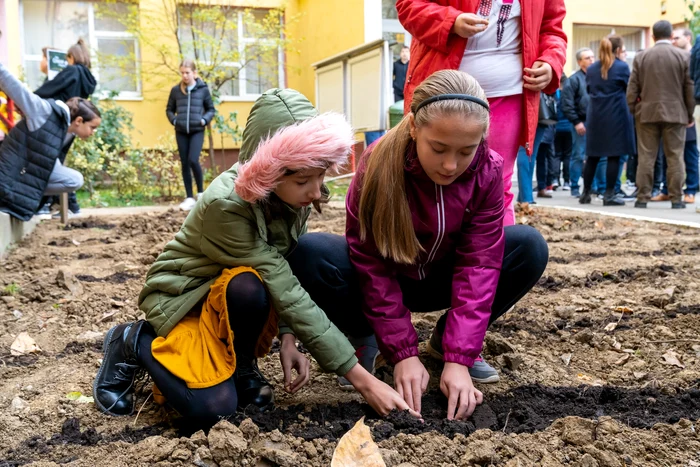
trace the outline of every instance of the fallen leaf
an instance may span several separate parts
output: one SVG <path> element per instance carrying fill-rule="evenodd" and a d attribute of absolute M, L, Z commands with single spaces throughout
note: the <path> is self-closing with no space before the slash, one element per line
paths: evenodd
<path fill-rule="evenodd" d="M 373 440 L 371 436 L 370 429 L 364 423 L 364 417 L 362 417 L 340 440 L 333 454 L 331 462 L 331 467 L 387 467 L 380 453 L 379 448 Z"/>
<path fill-rule="evenodd" d="M 616 365 L 624 365 L 630 358 L 630 354 L 625 354 L 613 363 Z"/>
<path fill-rule="evenodd" d="M 676 366 L 682 369 L 686 368 L 681 362 L 677 353 L 670 348 L 666 353 L 662 355 L 663 362 L 664 364 Z"/>
<path fill-rule="evenodd" d="M 564 363 L 567 366 L 569 366 L 572 356 L 571 352 L 560 356 L 560 358 Z"/>
<path fill-rule="evenodd" d="M 66 398 L 70 400 L 76 401 L 78 403 L 94 403 L 94 398 L 90 396 L 84 396 L 81 392 L 77 391 L 73 392 L 71 392 L 66 395 Z"/>
<path fill-rule="evenodd" d="M 628 307 L 624 306 L 617 306 L 613 311 L 625 314 L 632 314 L 633 312 L 633 310 Z"/>
<path fill-rule="evenodd" d="M 616 328 L 617 324 L 618 323 L 611 322 L 605 326 L 604 330 L 608 332 L 612 331 Z"/>
<path fill-rule="evenodd" d="M 647 373 L 643 372 L 633 372 L 633 376 L 638 380 L 644 379 L 647 375 Z"/>
<path fill-rule="evenodd" d="M 127 305 L 122 301 L 111 299 L 110 302 L 111 306 L 114 307 L 121 308 Z"/>
<path fill-rule="evenodd" d="M 40 352 L 41 350 L 36 343 L 33 338 L 31 338 L 27 332 L 21 332 L 17 337 L 11 346 L 11 355 L 15 356 L 26 355 L 26 354 Z"/>
<path fill-rule="evenodd" d="M 107 312 L 103 313 L 102 317 L 96 321 L 99 323 L 101 323 L 108 320 L 119 312 L 119 310 L 113 310 L 115 311 Z"/>

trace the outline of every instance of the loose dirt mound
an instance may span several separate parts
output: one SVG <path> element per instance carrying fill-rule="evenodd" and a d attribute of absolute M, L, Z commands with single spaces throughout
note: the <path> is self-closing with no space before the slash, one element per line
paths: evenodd
<path fill-rule="evenodd" d="M 442 364 L 421 353 L 432 380 L 423 402 L 424 424 L 398 413 L 381 420 L 356 394 L 338 391 L 334 375 L 322 374 L 314 363 L 311 382 L 296 395 L 284 394 L 277 352 L 261 360 L 261 367 L 275 387 L 279 407 L 263 415 L 249 410 L 207 432 L 194 433 L 172 413 L 148 401 L 149 385 L 138 390 L 139 417 L 113 418 L 99 414 L 92 403 L 67 398 L 69 393 L 89 394 L 100 360 L 103 335 L 114 324 L 144 317 L 135 304 L 146 273 L 166 242 L 179 230 L 185 215 L 178 211 L 105 220 L 90 217 L 63 227 L 54 222 L 43 223 L 30 238 L 15 248 L 0 267 L 0 467 L 25 465 L 206 466 L 328 466 L 337 440 L 364 415 L 389 467 L 460 465 L 559 466 L 700 465 L 700 443 L 694 426 L 700 415 L 700 232 L 692 229 L 546 210 L 518 212 L 518 221 L 538 227 L 550 244 L 550 264 L 538 286 L 509 313 L 491 326 L 484 348 L 485 357 L 501 371 L 502 382 L 482 387 L 486 401 L 467 422 L 445 421 L 446 403 L 438 388 Z M 322 215 L 314 214 L 309 230 L 344 233 L 344 210 L 326 206 Z M 9 347 L 20 332 L 30 333 L 43 352 L 24 356 L 11 356 Z M 440 313 L 414 315 L 422 350 Z M 391 383 L 392 368 L 381 367 L 376 375 Z"/>

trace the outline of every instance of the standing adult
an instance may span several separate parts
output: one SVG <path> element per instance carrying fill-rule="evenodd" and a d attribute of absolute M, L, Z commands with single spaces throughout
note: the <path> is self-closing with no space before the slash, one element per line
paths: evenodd
<path fill-rule="evenodd" d="M 531 0 L 522 8 L 522 0 L 397 0 L 396 5 L 400 22 L 413 37 L 411 44 L 411 57 L 405 89 L 404 112 L 409 113 L 414 89 L 431 74 L 441 69 L 458 69 L 475 77 L 484 90 L 489 101 L 492 132 L 488 136 L 488 146 L 503 157 L 504 200 L 506 208 L 503 225 L 513 225 L 515 221 L 513 208 L 512 177 L 519 145 L 524 146 L 528 154 L 532 154 L 539 113 L 539 92 L 554 93 L 558 87 L 566 57 L 567 39 L 562 26 L 565 13 L 564 0 Z"/>
<path fill-rule="evenodd" d="M 176 133 L 176 140 L 180 157 L 183 180 L 186 192 L 186 199 L 179 205 L 180 209 L 188 211 L 192 209 L 196 203 L 193 192 L 192 181 L 192 174 L 194 174 L 199 199 L 204 190 L 202 169 L 199 160 L 203 145 L 205 127 L 212 120 L 216 113 L 208 86 L 201 79 L 196 76 L 196 66 L 194 60 L 186 59 L 180 64 L 181 82 L 172 88 L 167 105 L 166 112 L 169 121 L 174 125 Z"/>
<path fill-rule="evenodd" d="M 410 57 L 410 50 L 408 46 L 404 45 L 400 52 L 400 57 L 393 65 L 393 83 L 394 99 L 396 103 L 404 99 L 404 89 Z"/>
<path fill-rule="evenodd" d="M 553 160 L 552 183 L 553 187 L 559 186 L 561 175 L 562 190 L 566 191 L 570 191 L 570 164 L 572 149 L 573 135 L 573 124 L 565 117 L 561 104 L 561 96 L 562 90 L 569 80 L 562 76 L 560 89 L 556 92 L 555 96 L 557 103 L 557 123 L 555 127 L 556 131 L 554 142 L 555 150 L 555 156 Z"/>
<path fill-rule="evenodd" d="M 67 102 L 71 97 L 89 98 L 96 89 L 97 82 L 90 70 L 91 66 L 90 52 L 82 37 L 68 49 L 66 56 L 68 65 L 51 80 L 47 80 L 35 91 L 36 95 L 44 99 L 52 99 Z M 81 209 L 74 191 L 68 194 L 68 208 L 71 215 L 78 215 Z M 76 136 L 70 133 L 66 136 L 65 149 L 59 157 L 61 164 L 65 163 L 66 156 Z M 43 57 L 40 67 L 42 72 L 48 73 L 47 48 L 42 49 Z M 40 213 L 47 213 L 52 201 L 50 201 Z M 58 198 L 54 198 L 53 202 L 58 202 Z"/>
<path fill-rule="evenodd" d="M 576 57 L 579 68 L 569 79 L 564 86 L 561 99 L 561 105 L 564 116 L 573 124 L 572 137 L 572 152 L 570 166 L 570 176 L 571 196 L 580 197 L 579 180 L 583 171 L 583 165 L 586 158 L 586 128 L 585 124 L 588 109 L 589 99 L 586 81 L 586 74 L 588 67 L 594 63 L 595 59 L 593 51 L 589 48 L 581 48 L 576 53 Z"/>
<path fill-rule="evenodd" d="M 586 74 L 586 82 L 590 98 L 586 121 L 587 135 L 586 144 L 587 159 L 584 167 L 584 191 L 579 199 L 580 204 L 587 204 L 591 202 L 591 191 L 593 179 L 600 159 L 607 156 L 606 180 L 603 204 L 607 206 L 617 206 L 624 205 L 624 200 L 615 190 L 620 172 L 620 157 L 633 153 L 635 149 L 634 131 L 632 117 L 626 104 L 626 94 L 630 73 L 629 67 L 625 60 L 626 52 L 623 39 L 615 34 L 602 38 L 599 51 L 599 61 L 589 67 Z"/>
<path fill-rule="evenodd" d="M 685 203 L 682 198 L 682 189 L 684 178 L 683 152 L 685 145 L 686 127 L 694 125 L 693 112 L 695 103 L 693 81 L 690 79 L 688 53 L 673 46 L 671 39 L 673 30 L 671 23 L 663 20 L 653 24 L 653 34 L 656 44 L 635 57 L 632 74 L 627 92 L 627 101 L 630 109 L 635 116 L 639 146 L 637 178 L 638 194 L 635 207 L 645 208 L 650 197 L 653 180 L 653 169 L 661 138 L 668 167 L 667 175 L 668 189 L 673 209 L 685 208 Z"/>
<path fill-rule="evenodd" d="M 699 162 L 699 156 L 697 144 L 697 135 L 696 126 L 694 125 L 687 128 L 685 142 L 683 159 L 685 166 L 685 185 L 683 202 L 687 203 L 694 204 L 699 182 L 698 178 Z M 689 57 L 692 50 L 692 34 L 690 30 L 686 29 L 676 29 L 673 33 L 672 42 L 676 47 L 688 53 Z M 662 162 L 662 178 L 663 188 L 660 193 L 655 196 L 652 195 L 651 201 L 668 201 L 671 199 L 668 193 L 668 186 L 666 178 L 667 164 L 662 150 L 661 152 Z"/>

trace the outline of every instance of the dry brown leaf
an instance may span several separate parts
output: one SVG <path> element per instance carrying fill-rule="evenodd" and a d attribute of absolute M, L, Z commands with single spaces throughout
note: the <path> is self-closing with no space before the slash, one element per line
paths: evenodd
<path fill-rule="evenodd" d="M 681 362 L 677 353 L 673 349 L 669 349 L 667 352 L 662 355 L 663 362 L 664 364 L 676 366 L 682 369 L 686 368 Z"/>
<path fill-rule="evenodd" d="M 625 354 L 613 363 L 616 365 L 624 365 L 630 358 L 630 354 Z"/>
<path fill-rule="evenodd" d="M 364 423 L 364 416 L 340 440 L 334 452 L 331 462 L 331 467 L 387 467 L 381 455 L 378 447 L 371 437 L 370 430 Z"/>
<path fill-rule="evenodd" d="M 33 338 L 31 338 L 27 332 L 21 332 L 17 337 L 11 346 L 11 355 L 16 356 L 27 355 L 25 354 L 40 352 L 41 350 L 36 343 Z"/>
<path fill-rule="evenodd" d="M 634 311 L 630 308 L 625 306 L 617 306 L 613 311 L 625 314 L 632 314 L 633 312 Z"/>

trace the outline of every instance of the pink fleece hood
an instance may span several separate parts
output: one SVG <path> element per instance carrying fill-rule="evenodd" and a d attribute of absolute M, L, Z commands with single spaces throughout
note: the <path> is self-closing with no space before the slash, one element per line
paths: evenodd
<path fill-rule="evenodd" d="M 355 143 L 353 130 L 343 115 L 335 113 L 325 113 L 280 129 L 272 136 L 262 140 L 251 158 L 239 166 L 235 187 L 236 193 L 245 201 L 253 203 L 266 198 L 276 187 L 287 170 L 297 171 L 312 168 L 325 168 L 335 172 L 345 163 Z"/>

